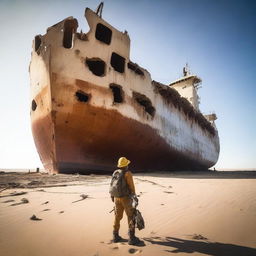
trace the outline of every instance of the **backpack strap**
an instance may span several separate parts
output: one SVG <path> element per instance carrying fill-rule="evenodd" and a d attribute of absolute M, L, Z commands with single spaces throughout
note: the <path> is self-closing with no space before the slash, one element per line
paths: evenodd
<path fill-rule="evenodd" d="M 122 175 L 125 175 L 126 171 L 127 170 L 118 169 L 114 171 L 113 174 L 114 175 L 116 175 L 114 174 L 118 172 Z"/>
<path fill-rule="evenodd" d="M 114 171 L 112 175 L 113 176 L 115 176 L 116 173 L 118 173 L 122 174 L 122 170 L 120 169 L 118 169 Z"/>

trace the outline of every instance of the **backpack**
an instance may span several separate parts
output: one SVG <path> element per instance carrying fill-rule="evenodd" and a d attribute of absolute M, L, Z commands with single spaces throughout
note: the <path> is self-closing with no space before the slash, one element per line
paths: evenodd
<path fill-rule="evenodd" d="M 125 179 L 125 171 L 119 169 L 115 171 L 114 170 L 110 184 L 109 192 L 111 196 L 116 197 L 121 197 L 128 196 L 130 193 L 127 183 Z"/>

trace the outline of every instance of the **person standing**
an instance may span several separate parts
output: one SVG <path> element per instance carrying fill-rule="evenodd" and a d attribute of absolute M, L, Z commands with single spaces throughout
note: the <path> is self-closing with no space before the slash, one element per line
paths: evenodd
<path fill-rule="evenodd" d="M 121 157 L 118 161 L 117 167 L 120 168 L 113 172 L 110 188 L 110 192 L 111 198 L 115 205 L 115 216 L 113 228 L 113 241 L 114 243 L 118 242 L 122 240 L 122 238 L 119 234 L 120 222 L 123 217 L 123 213 L 125 212 L 127 216 L 128 222 L 128 229 L 129 229 L 128 233 L 129 237 L 128 244 L 133 245 L 137 244 L 141 242 L 135 235 L 135 219 L 134 221 L 135 208 L 138 203 L 138 200 L 136 196 L 134 183 L 132 174 L 128 167 L 131 161 L 125 157 Z"/>

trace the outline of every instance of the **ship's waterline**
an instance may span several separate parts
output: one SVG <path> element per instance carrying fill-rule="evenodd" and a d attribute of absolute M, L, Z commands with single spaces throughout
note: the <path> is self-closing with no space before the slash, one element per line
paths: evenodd
<path fill-rule="evenodd" d="M 112 171 L 119 156 L 126 156 L 132 160 L 134 169 L 144 171 L 150 170 L 205 169 L 215 164 L 218 158 L 219 150 L 219 140 L 217 131 L 197 110 L 198 106 L 195 88 L 186 91 L 187 95 L 195 96 L 190 103 L 173 89 L 152 81 L 149 73 L 144 69 L 133 63 L 129 59 L 130 40 L 127 34 L 118 31 L 104 21 L 90 9 L 86 9 L 86 16 L 91 30 L 86 34 L 76 33 L 76 24 L 73 18 L 69 18 L 48 29 L 46 35 L 35 38 L 30 67 L 31 85 L 31 110 L 32 130 L 36 146 L 43 164 L 45 168 L 52 172 L 67 172 Z M 177 81 L 172 85 L 182 92 L 184 82 L 201 81 L 194 76 L 187 76 L 181 81 Z M 72 37 L 67 36 L 67 22 L 70 22 L 68 31 Z M 66 38 L 70 39 L 71 44 L 67 44 Z M 195 104 L 195 110 L 191 104 Z"/>

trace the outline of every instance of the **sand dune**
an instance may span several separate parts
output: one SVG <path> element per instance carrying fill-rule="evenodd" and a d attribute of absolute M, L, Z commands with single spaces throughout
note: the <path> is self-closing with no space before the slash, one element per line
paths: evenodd
<path fill-rule="evenodd" d="M 256 255 L 256 176 L 254 172 L 238 173 L 188 173 L 164 173 L 136 174 L 134 178 L 139 199 L 139 209 L 142 213 L 145 220 L 146 228 L 141 231 L 137 231 L 137 235 L 144 241 L 144 246 L 130 246 L 125 242 L 115 244 L 110 242 L 111 238 L 114 213 L 109 213 L 113 206 L 108 194 L 109 176 L 51 175 L 43 174 L 0 174 L 0 255 L 40 256 L 45 255 L 61 256 L 70 255 L 145 255 L 149 256 L 168 255 Z M 127 220 L 123 218 L 120 234 L 127 239 Z M 28 203 L 22 203 L 23 198 L 28 199 Z M 30 219 L 33 215 L 40 220 Z"/>

